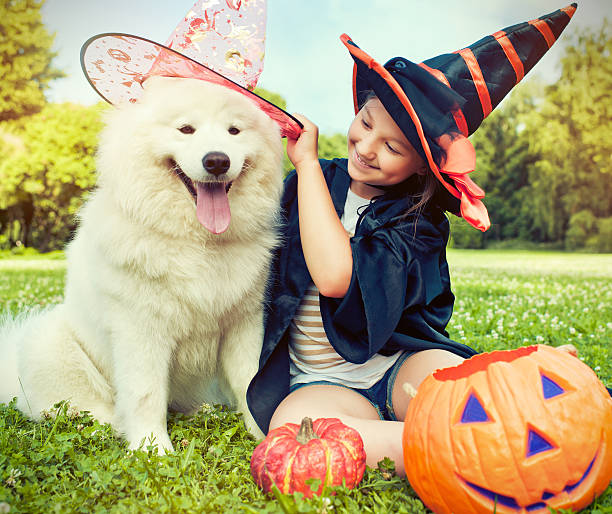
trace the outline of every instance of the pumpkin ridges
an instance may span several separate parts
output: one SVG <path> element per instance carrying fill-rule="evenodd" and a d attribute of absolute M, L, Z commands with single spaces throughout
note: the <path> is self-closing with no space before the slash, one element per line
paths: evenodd
<path fill-rule="evenodd" d="M 285 464 L 287 459 L 287 455 L 292 453 L 292 449 L 291 439 L 287 438 L 279 438 L 275 445 L 270 447 L 265 462 L 265 468 L 274 478 L 280 474 L 284 475 Z"/>
<path fill-rule="evenodd" d="M 324 449 L 326 461 L 326 471 L 324 483 L 322 487 L 332 483 L 333 477 L 331 462 L 331 454 L 329 446 L 325 440 L 321 440 L 320 442 Z"/>
<path fill-rule="evenodd" d="M 343 481 L 346 487 L 350 488 L 354 487 L 357 483 L 359 479 L 361 471 L 360 469 L 359 462 L 351 456 L 351 454 L 346 445 L 340 441 L 336 442 L 343 451 L 344 463 L 344 467 L 350 467 L 350 471 L 346 473 L 346 476 L 339 479 L 335 485 L 342 485 Z"/>
<path fill-rule="evenodd" d="M 285 494 L 289 493 L 290 488 L 289 488 L 293 472 L 291 471 L 293 470 L 292 465 L 300 449 L 297 445 L 292 454 L 287 460 L 286 470 L 284 478 L 282 483 L 283 485 L 281 491 Z"/>
<path fill-rule="evenodd" d="M 432 484 L 433 485 L 438 497 L 441 501 L 445 503 L 445 496 L 444 492 L 440 489 L 437 483 Z M 431 416 L 434 416 L 433 412 L 427 419 L 425 427 L 426 432 L 423 432 L 423 436 L 428 433 L 431 428 Z M 437 405 L 439 401 L 439 397 L 442 393 L 444 389 L 440 388 L 432 400 L 432 405 Z M 432 469 L 437 469 L 436 464 L 431 462 L 427 457 L 427 467 L 430 473 Z M 423 437 L 420 442 L 426 446 L 428 446 L 430 442 L 428 438 Z M 435 419 L 433 426 L 435 427 Z M 443 456 L 443 458 L 447 458 L 447 456 Z M 429 458 L 429 453 L 429 451 L 427 454 Z"/>
<path fill-rule="evenodd" d="M 328 462 L 327 468 L 329 472 L 326 478 L 325 484 L 329 486 L 341 485 L 342 481 L 339 477 L 341 473 L 336 473 L 336 468 L 350 466 L 350 470 L 344 469 L 344 477 L 347 488 L 356 485 L 361 479 L 365 470 L 365 459 L 361 459 L 360 466 L 355 462 L 359 455 L 363 454 L 363 442 L 358 432 L 342 423 L 340 419 L 334 418 L 321 418 L 315 422 L 316 433 L 319 433 L 321 438 L 325 438 L 325 444 L 329 447 L 328 454 L 332 457 L 336 455 L 337 451 L 341 451 L 343 455 L 342 462 L 337 464 L 336 460 Z M 351 480 L 346 480 L 348 476 Z"/>
<path fill-rule="evenodd" d="M 316 479 L 320 480 L 320 485 L 316 492 L 318 495 L 326 484 L 326 472 L 327 468 L 324 444 L 321 439 L 315 439 L 300 447 L 293 468 L 292 481 L 291 485 L 292 491 L 302 491 L 307 497 L 311 497 L 313 493 L 309 485 L 305 484 L 307 479 Z"/>
<path fill-rule="evenodd" d="M 474 388 L 469 389 L 467 394 L 456 391 L 460 384 L 462 389 L 465 389 L 464 379 L 455 381 L 451 385 L 450 390 L 447 396 L 450 399 L 448 403 L 449 420 L 455 419 L 454 424 L 459 423 L 461 418 L 460 411 L 467 402 L 467 398 L 471 395 L 476 393 Z M 448 453 L 452 458 L 452 463 L 455 469 L 461 469 L 460 463 L 458 462 L 456 448 L 456 441 L 454 441 L 449 432 L 447 443 L 452 450 Z M 476 501 L 473 496 L 469 494 L 467 485 L 462 483 L 464 496 L 463 501 L 473 508 Z M 479 455 L 478 469 L 481 476 L 485 476 L 483 469 L 482 460 Z M 470 444 L 475 444 L 473 428 L 470 432 L 471 439 Z M 453 406 L 456 403 L 461 407 L 456 412 L 452 412 Z M 443 497 L 447 508 L 450 512 L 452 510 L 450 505 L 446 504 L 446 495 Z M 457 480 L 464 481 L 456 472 Z M 460 402 L 455 402 L 455 398 L 461 398 Z M 485 408 L 487 413 L 490 411 Z M 479 400 L 484 403 L 483 399 Z M 448 389 L 448 385 L 445 387 Z"/>
<path fill-rule="evenodd" d="M 260 459 L 252 459 L 251 464 L 252 474 L 254 468 L 258 469 L 257 474 L 256 481 L 263 483 L 263 479 L 262 475 L 264 472 L 269 475 L 265 464 L 267 460 L 268 453 L 278 440 L 280 436 L 265 440 L 265 441 L 256 448 L 254 452 L 263 453 L 263 457 Z"/>
<path fill-rule="evenodd" d="M 260 443 L 253 453 L 251 460 L 251 472 L 258 485 L 267 492 L 276 484 L 283 493 L 301 492 L 307 497 L 311 497 L 314 493 L 306 482 L 310 478 L 320 479 L 320 485 L 316 493 L 321 494 L 323 487 L 338 485 L 346 483 L 350 486 L 357 483 L 361 478 L 365 469 L 365 454 L 361 437 L 354 429 L 347 427 L 338 419 L 320 419 L 314 421 L 313 426 L 318 437 L 302 442 L 297 441 L 298 425 L 289 423 L 270 432 L 264 441 Z M 355 477 L 356 469 L 361 475 Z M 355 453 L 361 447 L 362 453 Z"/>
<path fill-rule="evenodd" d="M 493 403 L 497 404 L 500 401 L 506 401 L 510 402 L 515 399 L 512 385 L 507 382 L 506 375 L 510 370 L 514 370 L 510 363 L 506 362 L 493 363 L 484 370 L 487 381 L 488 390 L 491 394 Z M 498 422 L 504 433 L 504 441 L 510 448 L 510 455 L 514 463 L 510 469 L 514 477 L 502 477 L 507 481 L 512 480 L 515 487 L 520 483 L 522 487 L 522 491 L 517 491 L 514 496 L 516 500 L 524 503 L 526 498 L 530 497 L 529 485 L 523 476 L 520 472 L 520 462 L 517 461 L 516 453 L 512 447 L 512 441 L 516 440 L 515 434 L 508 431 L 513 429 L 507 426 L 505 422 L 506 417 L 500 413 Z M 524 411 L 515 400 L 512 404 L 512 412 L 521 417 L 520 426 L 525 427 L 526 420 L 524 416 Z M 496 483 L 493 484 L 487 481 L 486 487 L 491 490 L 504 490 Z M 498 380 L 505 386 L 503 391 L 499 390 Z M 521 359 L 524 356 L 520 356 L 517 360 Z"/>
<path fill-rule="evenodd" d="M 343 441 L 337 441 L 337 442 L 349 455 L 350 459 L 346 460 L 351 463 L 354 467 L 352 475 L 355 476 L 358 474 L 358 470 L 356 461 L 357 457 L 356 452 L 354 452 L 354 448 L 350 445 L 346 443 Z"/>

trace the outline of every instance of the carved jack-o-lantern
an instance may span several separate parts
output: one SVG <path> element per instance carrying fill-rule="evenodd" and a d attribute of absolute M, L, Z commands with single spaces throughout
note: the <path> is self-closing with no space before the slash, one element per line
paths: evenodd
<path fill-rule="evenodd" d="M 424 503 L 436 513 L 548 513 L 548 507 L 582 509 L 604 491 L 612 479 L 612 400 L 594 372 L 577 358 L 550 347 L 539 345 L 477 355 L 458 366 L 436 371 L 421 384 L 407 411 L 403 437 L 405 466 L 409 481 Z"/>

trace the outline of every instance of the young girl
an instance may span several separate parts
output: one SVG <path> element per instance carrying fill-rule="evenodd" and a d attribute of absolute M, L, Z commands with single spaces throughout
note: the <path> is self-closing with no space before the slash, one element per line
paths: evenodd
<path fill-rule="evenodd" d="M 403 421 L 411 397 L 402 388 L 406 382 L 416 388 L 427 375 L 439 368 L 454 366 L 477 352 L 448 338 L 445 330 L 454 305 L 445 253 L 450 227 L 444 211 L 449 209 L 483 231 L 489 227 L 488 213 L 479 199 L 485 195 L 466 175 L 474 168 L 474 150 L 466 138 L 489 112 L 483 107 L 478 114 L 466 97 L 480 100 L 481 96 L 455 91 L 454 82 L 465 88 L 466 76 L 452 76 L 462 55 L 455 54 L 441 64 L 431 60 L 420 66 L 398 57 L 381 67 L 345 35 L 341 37 L 355 61 L 354 95 L 358 112 L 348 131 L 348 159 L 319 160 L 317 150 L 318 128 L 305 117 L 299 117 L 305 128 L 298 139 L 288 141 L 287 152 L 296 169 L 286 178 L 282 209 L 285 219 L 283 241 L 273 264 L 267 320 L 259 370 L 246 393 L 251 411 L 264 433 L 288 422 L 299 423 L 303 417 L 333 417 L 358 430 L 364 441 L 368 465 L 374 466 L 386 456 L 394 460 L 398 474 L 405 475 L 401 446 Z M 512 86 L 500 95 L 500 78 L 489 87 L 499 102 Z"/>

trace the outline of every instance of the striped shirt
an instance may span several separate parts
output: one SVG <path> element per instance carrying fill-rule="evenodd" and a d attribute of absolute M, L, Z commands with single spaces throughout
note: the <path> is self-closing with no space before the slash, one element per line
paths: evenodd
<path fill-rule="evenodd" d="M 311 282 L 290 325 L 290 335 L 289 354 L 291 361 L 291 385 L 323 380 L 338 383 L 355 388 L 368 388 L 373 386 L 396 361 L 401 352 L 388 356 L 376 354 L 363 364 L 354 364 L 343 359 L 334 349 L 326 336 L 320 311 L 319 292 L 315 284 Z M 368 204 L 368 200 L 359 197 L 349 189 L 343 215 L 341 219 L 346 231 L 353 236 L 360 209 Z"/>

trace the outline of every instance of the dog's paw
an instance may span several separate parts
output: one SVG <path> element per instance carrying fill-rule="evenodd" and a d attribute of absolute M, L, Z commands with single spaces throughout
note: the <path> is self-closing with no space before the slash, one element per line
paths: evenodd
<path fill-rule="evenodd" d="M 158 434 L 154 434 L 152 433 L 143 437 L 137 437 L 129 440 L 129 450 L 146 450 L 149 446 L 153 446 L 156 448 L 158 455 L 163 455 L 173 452 L 174 450 L 173 446 L 167 434 L 168 433 Z"/>

